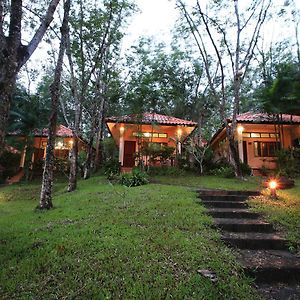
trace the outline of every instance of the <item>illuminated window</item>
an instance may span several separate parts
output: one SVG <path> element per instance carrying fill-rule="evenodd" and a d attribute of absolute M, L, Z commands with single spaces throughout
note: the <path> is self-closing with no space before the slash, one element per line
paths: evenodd
<path fill-rule="evenodd" d="M 145 132 L 133 132 L 133 136 L 136 137 L 155 138 L 166 138 L 169 136 L 165 133 L 159 133 L 155 132 L 157 133 Z"/>
<path fill-rule="evenodd" d="M 251 132 L 243 132 L 242 136 L 245 138 L 279 138 L 279 135 L 276 133 L 267 133 Z"/>
<path fill-rule="evenodd" d="M 256 142 L 258 141 L 254 142 L 254 153 L 256 157 L 274 157 L 276 152 L 276 151 L 280 149 L 280 143 L 276 142 Z"/>
<path fill-rule="evenodd" d="M 251 133 L 251 138 L 259 138 L 260 137 L 260 133 Z"/>

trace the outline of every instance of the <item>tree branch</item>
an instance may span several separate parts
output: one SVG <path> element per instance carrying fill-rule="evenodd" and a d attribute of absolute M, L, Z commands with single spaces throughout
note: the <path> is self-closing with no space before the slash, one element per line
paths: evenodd
<path fill-rule="evenodd" d="M 45 33 L 53 19 L 53 16 L 56 9 L 60 1 L 61 0 L 52 0 L 48 7 L 48 9 L 40 25 L 32 39 L 26 48 L 26 54 L 22 57 L 18 63 L 18 70 L 20 70 L 22 66 L 26 63 L 33 53 L 44 36 Z"/>

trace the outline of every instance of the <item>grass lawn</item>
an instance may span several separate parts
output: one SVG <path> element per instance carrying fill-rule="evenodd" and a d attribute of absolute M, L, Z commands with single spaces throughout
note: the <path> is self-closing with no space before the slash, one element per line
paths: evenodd
<path fill-rule="evenodd" d="M 35 212 L 39 194 L 39 184 L 21 184 L 0 189 L 0 299 L 7 299 L 210 299 L 258 299 L 256 291 L 251 288 L 249 279 L 244 276 L 232 253 L 220 240 L 219 234 L 212 226 L 212 219 L 205 214 L 205 208 L 196 202 L 196 194 L 185 187 L 156 184 L 133 188 L 109 185 L 103 177 L 94 177 L 87 181 L 80 181 L 78 190 L 73 193 L 65 193 L 65 184 L 56 184 L 54 201 L 55 209 L 47 212 Z M 198 272 L 203 269 L 215 272 L 218 280 L 214 283 Z M 186 184 L 199 187 L 196 183 L 190 179 Z M 222 183 L 219 178 L 217 187 L 222 188 Z M 240 183 L 237 188 L 242 188 Z"/>
<path fill-rule="evenodd" d="M 257 177 L 249 177 L 245 179 L 247 180 L 242 181 L 238 179 L 234 178 L 222 178 L 215 176 L 197 176 L 190 174 L 182 176 L 155 176 L 153 179 L 156 183 L 176 185 L 193 187 L 200 188 L 215 189 L 238 190 L 258 190 L 260 187 L 260 179 Z"/>
<path fill-rule="evenodd" d="M 295 187 L 291 189 L 281 190 L 277 192 L 279 198 L 275 200 L 270 197 L 270 193 L 267 189 L 263 191 L 263 195 L 255 198 L 249 202 L 251 206 L 253 206 L 254 210 L 260 212 L 264 213 L 269 221 L 275 224 L 278 228 L 284 232 L 291 243 L 291 246 L 297 247 L 300 255 L 300 178 L 295 181 Z"/>

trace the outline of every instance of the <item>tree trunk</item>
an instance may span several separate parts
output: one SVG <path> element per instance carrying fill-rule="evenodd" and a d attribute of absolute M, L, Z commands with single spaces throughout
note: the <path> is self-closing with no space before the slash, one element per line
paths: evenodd
<path fill-rule="evenodd" d="M 53 175 L 54 163 L 54 151 L 56 134 L 57 116 L 59 102 L 60 92 L 60 83 L 63 65 L 63 60 L 66 47 L 66 38 L 68 27 L 68 21 L 69 17 L 70 5 L 71 0 L 66 0 L 64 7 L 64 17 L 61 29 L 61 39 L 59 53 L 57 63 L 55 70 L 53 82 L 50 87 L 51 99 L 51 113 L 49 125 L 48 130 L 48 140 L 46 150 L 46 155 L 43 174 L 42 185 L 40 199 L 39 209 L 49 209 L 53 207 L 52 200 Z"/>
<path fill-rule="evenodd" d="M 84 175 L 83 177 L 85 180 L 90 178 L 91 172 L 91 167 L 93 152 L 93 140 L 94 140 L 93 136 L 91 136 L 89 144 L 88 149 L 87 157 L 84 166 Z"/>
<path fill-rule="evenodd" d="M 41 19 L 41 23 L 29 44 L 26 46 L 21 44 L 22 18 L 23 7 L 22 0 L 16 0 L 11 2 L 8 36 L 6 36 L 6 32 L 3 31 L 3 22 L 4 18 L 3 1 L 0 1 L 0 156 L 4 149 L 4 143 L 8 119 L 12 96 L 16 83 L 17 75 L 22 66 L 26 63 L 33 53 L 42 39 L 53 18 L 53 15 L 60 0 L 52 0 L 49 4 L 45 16 Z"/>
<path fill-rule="evenodd" d="M 72 192 L 72 191 L 76 190 L 77 186 L 77 181 L 78 163 L 78 139 L 75 137 L 73 144 L 73 145 L 70 156 L 70 169 L 68 187 L 68 192 Z"/>

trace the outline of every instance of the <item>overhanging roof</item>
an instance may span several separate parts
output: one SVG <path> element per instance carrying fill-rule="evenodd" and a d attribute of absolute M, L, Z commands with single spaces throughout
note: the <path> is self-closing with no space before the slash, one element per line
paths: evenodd
<path fill-rule="evenodd" d="M 112 122 L 113 123 L 131 123 L 136 124 L 134 123 L 143 124 L 152 124 L 154 123 L 164 125 L 172 125 L 191 126 L 193 127 L 197 125 L 197 123 L 192 121 L 181 119 L 175 117 L 169 116 L 153 113 L 144 113 L 140 114 L 133 114 L 129 115 L 117 116 L 108 117 L 105 119 L 106 123 Z"/>

